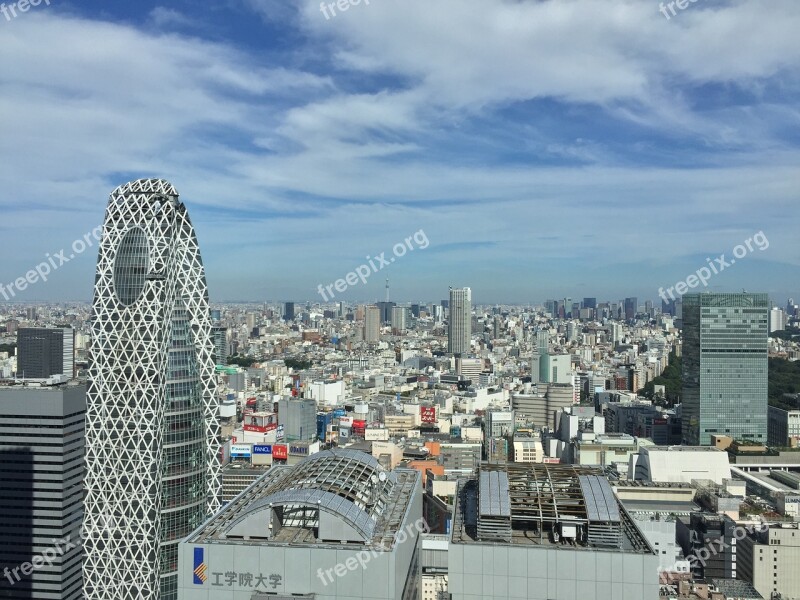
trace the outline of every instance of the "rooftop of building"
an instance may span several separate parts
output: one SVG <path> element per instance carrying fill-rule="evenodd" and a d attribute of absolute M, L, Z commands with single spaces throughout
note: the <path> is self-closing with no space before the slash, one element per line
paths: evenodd
<path fill-rule="evenodd" d="M 255 466 L 250 466 L 249 463 L 243 462 L 232 462 L 222 468 L 223 475 L 262 476 L 269 470 L 270 466 L 266 466 L 262 468 Z"/>
<path fill-rule="evenodd" d="M 695 502 L 686 502 L 671 500 L 623 500 L 624 507 L 631 513 L 656 513 L 664 515 L 675 514 L 687 515 L 702 510 Z"/>
<path fill-rule="evenodd" d="M 0 379 L 0 389 L 5 391 L 14 390 L 26 390 L 30 389 L 43 390 L 58 390 L 67 387 L 77 386 L 86 384 L 86 381 L 76 378 L 70 378 L 62 375 L 58 375 L 43 379 Z"/>
<path fill-rule="evenodd" d="M 753 586 L 750 582 L 736 579 L 715 579 L 713 578 L 708 581 L 717 591 L 721 592 L 728 598 L 733 598 L 747 600 L 755 600 L 763 597 Z"/>
<path fill-rule="evenodd" d="M 658 488 L 681 489 L 693 489 L 693 487 L 690 483 L 684 482 L 658 482 L 639 480 L 619 480 L 614 482 L 614 487 L 623 488 Z"/>
<path fill-rule="evenodd" d="M 684 446 L 680 445 L 664 446 L 658 446 L 654 445 L 646 448 L 648 453 L 659 452 L 722 452 L 722 450 L 712 446 Z"/>
<path fill-rule="evenodd" d="M 452 543 L 485 543 L 601 550 L 647 554 L 655 553 L 646 539 L 615 495 L 609 483 L 599 468 L 578 465 L 516 464 L 496 464 L 482 463 L 477 478 L 461 479 L 457 492 L 452 533 Z"/>
<path fill-rule="evenodd" d="M 335 449 L 317 453 L 292 466 L 273 466 L 236 498 L 189 536 L 189 543 L 215 543 L 253 545 L 326 545 L 336 547 L 358 545 L 385 550 L 393 547 L 395 537 L 410 507 L 410 501 L 421 479 L 420 471 L 401 469 L 387 471 L 370 454 L 350 449 Z M 334 539 L 324 539 L 325 523 L 336 523 L 345 533 Z"/>

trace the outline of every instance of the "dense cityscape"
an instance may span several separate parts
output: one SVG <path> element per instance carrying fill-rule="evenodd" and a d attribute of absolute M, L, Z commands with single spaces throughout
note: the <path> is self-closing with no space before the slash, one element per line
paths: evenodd
<path fill-rule="evenodd" d="M 462 0 L 230 0 L 208 3 L 19 0 L 0 4 L 3 103 L 0 298 L 0 600 L 800 600 L 800 264 L 797 252 L 800 70 L 800 3 L 772 0 L 768 8 L 745 0 L 646 2 L 639 0 L 481 0 L 480 8 Z"/>

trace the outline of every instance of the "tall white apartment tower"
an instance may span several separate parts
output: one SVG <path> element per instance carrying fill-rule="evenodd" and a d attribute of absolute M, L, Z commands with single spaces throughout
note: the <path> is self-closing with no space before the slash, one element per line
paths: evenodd
<path fill-rule="evenodd" d="M 472 319 L 471 288 L 450 288 L 449 300 L 448 340 L 448 352 L 452 354 L 463 355 L 469 354 L 470 348 Z"/>
<path fill-rule="evenodd" d="M 205 274 L 193 226 L 176 190 L 166 181 L 153 179 L 130 182 L 112 192 L 106 211 L 96 273 L 92 313 L 86 442 L 84 599 L 89 600 L 173 600 L 177 598 L 178 543 L 220 507 L 221 487 L 219 429 L 210 316 Z M 110 519 L 117 525 L 110 529 L 105 526 Z"/>

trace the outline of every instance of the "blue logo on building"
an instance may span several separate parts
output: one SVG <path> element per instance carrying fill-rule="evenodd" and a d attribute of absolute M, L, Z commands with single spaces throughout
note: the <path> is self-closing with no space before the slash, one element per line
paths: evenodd
<path fill-rule="evenodd" d="M 194 548 L 193 582 L 196 585 L 203 585 L 207 579 L 206 570 L 207 572 L 207 566 L 204 561 L 204 548 Z"/>

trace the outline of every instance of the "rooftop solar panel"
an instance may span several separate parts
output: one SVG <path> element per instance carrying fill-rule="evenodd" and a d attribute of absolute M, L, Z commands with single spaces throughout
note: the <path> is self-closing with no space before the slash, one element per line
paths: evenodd
<path fill-rule="evenodd" d="M 587 516 L 590 522 L 620 522 L 620 516 L 615 496 L 607 480 L 603 477 L 595 475 L 580 475 L 579 480 L 581 488 L 586 504 Z"/>
<path fill-rule="evenodd" d="M 483 516 L 511 517 L 508 476 L 505 472 L 495 471 L 481 471 L 480 476 L 479 512 Z"/>

